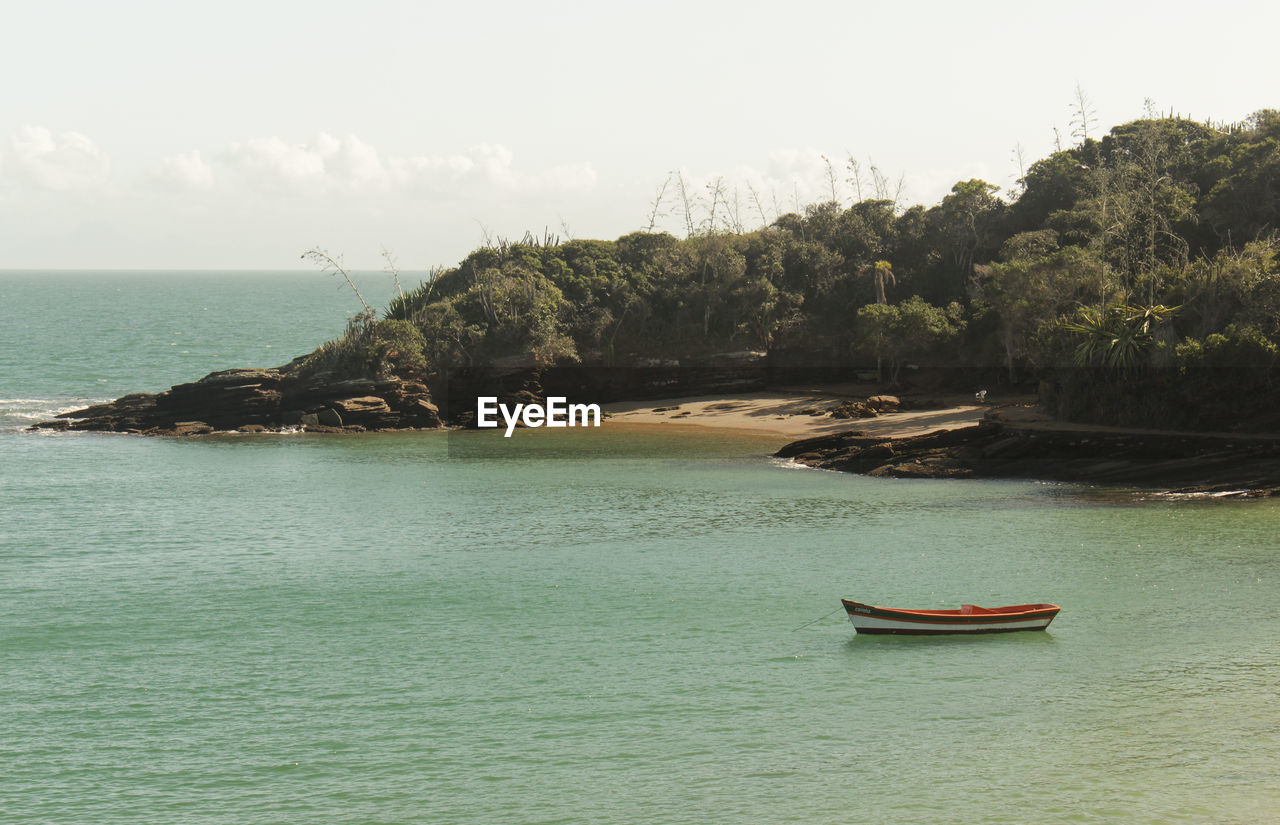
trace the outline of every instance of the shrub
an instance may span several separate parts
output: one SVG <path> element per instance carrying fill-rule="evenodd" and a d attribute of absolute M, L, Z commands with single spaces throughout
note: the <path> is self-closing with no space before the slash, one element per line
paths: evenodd
<path fill-rule="evenodd" d="M 377 320 L 367 314 L 362 313 L 349 320 L 345 334 L 341 337 L 327 342 L 313 352 L 302 364 L 302 373 L 310 375 L 326 372 L 341 378 L 380 378 L 392 375 L 408 375 L 425 371 L 429 365 L 424 353 L 426 343 L 421 332 L 412 323 L 402 320 Z"/>

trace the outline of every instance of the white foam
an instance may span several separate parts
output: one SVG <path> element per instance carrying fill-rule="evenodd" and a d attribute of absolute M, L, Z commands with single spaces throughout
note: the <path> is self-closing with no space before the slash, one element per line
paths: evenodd
<path fill-rule="evenodd" d="M 85 408 L 91 405 L 105 403 L 108 399 L 44 399 L 19 398 L 15 399 L 0 399 L 0 426 L 24 426 L 30 422 L 50 420 L 62 414 Z"/>
<path fill-rule="evenodd" d="M 1149 494 L 1148 498 L 1177 500 L 1186 499 L 1204 499 L 1238 497 L 1248 497 L 1253 491 L 1249 489 L 1240 489 L 1238 490 L 1190 492 L 1178 492 L 1168 491 Z"/>
<path fill-rule="evenodd" d="M 776 467 L 792 470 L 808 470 L 815 469 L 798 462 L 791 458 L 786 458 L 770 457 L 769 463 Z"/>

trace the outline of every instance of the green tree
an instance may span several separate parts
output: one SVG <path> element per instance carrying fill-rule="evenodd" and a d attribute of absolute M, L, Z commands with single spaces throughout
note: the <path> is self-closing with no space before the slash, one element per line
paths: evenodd
<path fill-rule="evenodd" d="M 1238 322 L 1263 330 L 1268 335 L 1280 335 L 1280 239 L 1249 243 L 1242 249 L 1226 248 L 1211 257 L 1197 259 L 1168 274 L 1168 296 L 1184 307 L 1185 331 L 1188 336 L 1198 338 L 1220 331 L 1229 323 Z"/>
<path fill-rule="evenodd" d="M 1195 187 L 1190 179 L 1191 143 L 1202 133 L 1196 125 L 1174 119 L 1136 121 L 1115 129 L 1098 145 L 1097 158 L 1085 167 L 1087 195 L 1079 199 L 1071 209 L 1053 214 L 1051 223 L 1066 237 L 1097 245 L 1108 262 L 1124 277 L 1127 288 L 1150 304 L 1155 302 L 1156 283 L 1149 277 L 1161 266 L 1185 264 L 1190 253 L 1186 229 L 1196 221 Z"/>
<path fill-rule="evenodd" d="M 1262 110 L 1251 117 L 1246 127 L 1219 137 L 1218 144 L 1210 150 L 1214 155 L 1206 165 L 1207 178 L 1202 185 L 1202 191 L 1207 191 L 1201 210 L 1202 219 L 1213 229 L 1220 243 L 1227 244 L 1259 240 L 1280 230 L 1280 110 Z"/>
<path fill-rule="evenodd" d="M 990 306 L 997 314 L 1000 343 L 1011 382 L 1016 377 L 1016 361 L 1027 356 L 1030 342 L 1039 329 L 1080 303 L 1110 301 L 1116 297 L 1114 284 L 1108 268 L 1090 252 L 1074 247 L 1043 253 L 1047 238 L 1040 236 L 1032 238 L 1019 236 L 1006 243 L 1006 249 L 1016 250 L 1017 256 L 1006 262 L 979 267 L 970 291 L 974 304 Z"/>
<path fill-rule="evenodd" d="M 962 309 L 956 302 L 945 308 L 930 305 L 916 295 L 898 304 L 869 304 L 859 309 L 856 319 L 857 343 L 874 354 L 877 360 L 877 369 L 883 381 L 883 365 L 887 361 L 890 368 L 890 382 L 898 383 L 900 370 L 906 359 L 927 355 L 954 340 L 963 328 Z"/>
<path fill-rule="evenodd" d="M 974 265 L 990 260 L 1002 242 L 999 231 L 1005 205 L 995 194 L 1000 188 L 977 179 L 957 183 L 937 207 L 929 211 L 928 216 L 932 231 L 932 240 L 941 254 L 941 267 L 934 277 L 941 282 L 933 287 L 934 296 L 956 298 L 961 297 L 974 272 Z"/>

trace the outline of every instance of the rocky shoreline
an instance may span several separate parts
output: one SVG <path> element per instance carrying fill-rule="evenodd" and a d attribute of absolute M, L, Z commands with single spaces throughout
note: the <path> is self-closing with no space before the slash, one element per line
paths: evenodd
<path fill-rule="evenodd" d="M 130 394 L 110 402 L 64 413 L 52 420 L 35 424 L 29 429 L 114 432 L 163 436 L 203 435 L 218 432 L 266 432 L 300 428 L 310 432 L 339 433 L 378 430 L 436 428 L 442 426 L 442 417 L 425 383 L 405 378 L 336 380 L 325 374 L 300 376 L 294 363 L 284 367 L 235 369 L 216 372 L 194 382 L 177 385 L 164 392 Z"/>
<path fill-rule="evenodd" d="M 297 430 L 313 433 L 349 433 L 422 429 L 470 425 L 478 395 L 493 395 L 504 401 L 532 401 L 555 395 L 600 402 L 660 396 L 667 393 L 734 392 L 763 387 L 769 372 L 758 353 L 730 353 L 655 365 L 647 364 L 620 367 L 574 366 L 538 368 L 519 366 L 456 370 L 431 379 L 418 375 L 355 379 L 305 369 L 306 356 L 281 367 L 228 369 L 157 393 L 134 393 L 105 403 L 67 412 L 33 425 L 28 429 L 111 432 L 158 436 L 189 436 L 228 432 L 248 433 Z"/>
<path fill-rule="evenodd" d="M 1084 428 L 1045 420 L 1007 419 L 993 409 L 981 423 L 907 436 L 853 429 L 794 441 L 774 454 L 816 468 L 895 478 L 1023 478 L 1143 488 L 1174 494 L 1263 497 L 1280 494 L 1280 437 L 1251 434 L 1212 434 Z M 258 433 L 297 430 L 316 433 L 350 433 L 439 428 L 468 422 L 466 409 L 441 410 L 426 383 L 415 378 L 340 379 L 325 373 L 302 374 L 299 360 L 279 368 L 228 369 L 156 394 L 139 393 L 66 413 L 31 426 L 32 430 L 95 431 L 160 436 L 193 436 L 227 432 Z M 541 374 L 566 389 L 621 395 L 644 395 L 672 384 L 665 372 L 623 380 L 608 371 L 578 371 L 559 376 Z M 480 386 L 501 396 L 543 396 L 537 377 L 513 372 L 504 380 L 472 380 L 465 385 L 469 392 Z M 847 410 L 840 406 L 828 416 L 875 415 L 888 397 L 877 396 Z M 722 389 L 743 383 L 740 375 L 716 374 Z"/>
<path fill-rule="evenodd" d="M 908 437 L 869 436 L 857 430 L 800 440 L 787 445 L 774 454 L 811 467 L 892 478 L 1021 478 L 1141 488 L 1176 495 L 1203 495 L 1229 497 L 1268 497 L 1280 493 L 1280 439 L 1263 436 L 1086 430 L 1048 426 L 1019 426 L 988 419 L 978 425 Z"/>

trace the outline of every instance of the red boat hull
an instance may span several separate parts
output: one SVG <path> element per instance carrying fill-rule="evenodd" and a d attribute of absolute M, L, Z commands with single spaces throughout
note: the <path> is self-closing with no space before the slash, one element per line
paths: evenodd
<path fill-rule="evenodd" d="M 915 610 L 888 608 L 842 599 L 842 603 L 858 634 L 878 634 L 921 635 L 996 633 L 1030 630 L 1045 630 L 1060 611 L 1060 606 L 1046 603 L 1017 605 L 994 608 L 984 608 L 973 605 L 963 605 L 959 610 Z"/>

